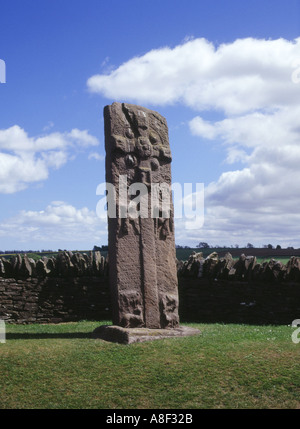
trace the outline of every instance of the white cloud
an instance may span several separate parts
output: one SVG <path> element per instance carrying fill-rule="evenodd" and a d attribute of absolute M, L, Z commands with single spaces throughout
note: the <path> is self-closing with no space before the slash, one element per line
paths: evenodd
<path fill-rule="evenodd" d="M 43 181 L 47 179 L 51 168 L 57 169 L 62 167 L 69 159 L 71 155 L 80 150 L 85 150 L 87 147 L 99 145 L 98 139 L 90 134 L 85 130 L 74 129 L 69 132 L 62 133 L 56 132 L 35 137 L 29 137 L 26 131 L 17 125 L 15 125 L 7 129 L 0 130 L 0 193 L 13 193 L 27 188 L 30 183 Z"/>
<path fill-rule="evenodd" d="M 87 130 L 82 130 L 74 129 L 69 132 L 62 133 L 58 132 L 54 132 L 49 134 L 45 134 L 37 137 L 29 137 L 26 131 L 17 125 L 15 125 L 7 129 L 0 129 L 0 150 L 20 152 L 38 152 L 51 150 L 66 149 L 70 147 L 78 147 L 95 146 L 99 144 L 99 142 L 97 138 L 89 134 Z"/>
<path fill-rule="evenodd" d="M 300 86 L 299 82 L 300 38 L 292 41 L 282 39 L 274 40 L 260 40 L 248 38 L 217 46 L 204 39 L 188 40 L 173 49 L 166 47 L 151 51 L 140 57 L 133 58 L 108 74 L 92 76 L 87 83 L 90 90 L 110 98 L 131 100 L 139 103 L 170 104 L 179 103 L 199 111 L 212 110 L 223 113 L 224 119 L 214 122 L 205 121 L 200 115 L 190 121 L 190 130 L 195 135 L 211 141 L 213 145 L 223 145 L 227 153 L 226 163 L 232 166 L 232 170 L 224 172 L 217 180 L 209 184 L 205 191 L 205 222 L 201 232 L 201 240 L 212 241 L 217 244 L 249 241 L 254 237 L 262 243 L 272 238 L 287 245 L 296 240 L 300 233 L 300 216 L 297 211 L 300 204 L 299 182 L 300 146 Z M 199 240 L 199 231 L 186 231 L 183 221 L 177 219 L 177 240 Z"/>
<path fill-rule="evenodd" d="M 97 161 L 101 161 L 105 159 L 105 157 L 99 153 L 97 152 L 93 152 L 89 154 L 88 159 L 95 159 Z"/>
<path fill-rule="evenodd" d="M 54 123 L 51 121 L 50 121 L 43 127 L 43 131 L 48 131 L 52 128 L 54 127 Z"/>
<path fill-rule="evenodd" d="M 44 160 L 35 158 L 34 154 L 14 154 L 0 153 L 0 193 L 13 193 L 25 189 L 30 183 L 45 180 L 48 178 L 48 165 Z"/>
<path fill-rule="evenodd" d="M 77 248 L 84 243 L 90 243 L 90 247 L 97 243 L 107 244 L 107 222 L 98 218 L 95 211 L 90 210 L 85 207 L 78 209 L 68 203 L 61 201 L 54 201 L 43 210 L 37 211 L 27 211 L 23 210 L 14 217 L 3 221 L 0 225 L 0 237 L 7 239 L 11 238 L 16 242 L 23 243 L 28 246 L 29 242 L 31 247 L 35 243 L 39 243 L 38 248 L 42 242 L 48 248 L 52 246 L 61 247 L 65 248 L 69 245 L 71 249 Z"/>
<path fill-rule="evenodd" d="M 151 51 L 140 57 L 132 58 L 109 73 L 92 76 L 87 83 L 90 91 L 115 99 L 160 105 L 180 104 L 201 112 L 214 111 L 224 115 L 222 120 L 208 122 L 200 115 L 190 121 L 190 130 L 196 136 L 209 141 L 216 147 L 222 146 L 227 152 L 225 163 L 231 167 L 213 182 L 208 184 L 205 190 L 205 226 L 199 231 L 186 231 L 180 219 L 176 221 L 177 240 L 186 240 L 207 241 L 211 240 L 216 244 L 231 244 L 252 241 L 262 244 L 272 238 L 280 243 L 288 245 L 297 241 L 300 234 L 300 216 L 297 211 L 300 206 L 299 182 L 300 178 L 300 121 L 300 38 L 291 41 L 283 39 L 269 40 L 247 38 L 216 46 L 204 39 L 187 40 L 174 48 L 165 47 Z"/>
<path fill-rule="evenodd" d="M 300 128 L 298 124 L 298 120 L 300 113 L 300 106 L 280 108 L 272 113 L 253 113 L 242 116 L 229 118 L 213 123 L 207 123 L 201 118 L 195 118 L 191 121 L 190 126 L 193 133 L 207 139 L 217 139 L 222 142 L 227 151 L 227 162 L 231 164 L 238 162 L 245 164 L 244 168 L 224 172 L 216 181 L 209 184 L 206 190 L 206 207 L 207 207 L 205 231 L 212 240 L 214 234 L 218 231 L 220 237 L 227 233 L 228 239 L 227 243 L 232 243 L 230 237 L 234 232 L 240 236 L 235 238 L 240 243 L 252 237 L 260 244 L 268 244 L 271 238 L 283 246 L 299 246 L 300 224 L 300 216 L 299 212 L 300 200 L 299 186 L 300 176 L 299 166 L 300 162 Z M 214 242 L 219 242 L 221 238 L 215 238 Z"/>
<path fill-rule="evenodd" d="M 194 118 L 190 124 L 192 132 L 204 138 L 215 139 L 222 141 L 228 152 L 227 162 L 232 163 L 240 160 L 247 165 L 244 169 L 231 171 L 222 174 L 216 183 L 211 183 L 208 187 L 208 197 L 215 200 L 219 199 L 218 195 L 222 195 L 222 200 L 235 198 L 240 201 L 240 194 L 238 190 L 243 186 L 247 186 L 247 194 L 252 200 L 252 207 L 268 204 L 268 195 L 273 199 L 275 193 L 279 196 L 282 192 L 286 197 L 293 198 L 294 203 L 300 200 L 298 182 L 300 178 L 299 166 L 300 160 L 300 128 L 297 123 L 300 113 L 300 106 L 290 108 L 283 108 L 271 113 L 254 113 L 238 117 L 234 117 L 213 123 L 207 123 L 201 118 Z M 283 207 L 282 199 L 277 198 L 277 210 Z"/>
<path fill-rule="evenodd" d="M 140 57 L 132 58 L 110 73 L 94 75 L 88 79 L 87 84 L 90 91 L 101 94 L 109 98 L 130 100 L 142 103 L 167 104 L 179 102 L 185 105 L 199 110 L 216 109 L 223 111 L 229 114 L 239 114 L 252 110 L 290 105 L 299 103 L 300 90 L 293 82 L 292 75 L 295 70 L 295 62 L 300 56 L 300 38 L 290 41 L 282 39 L 274 40 L 259 40 L 251 38 L 239 39 L 232 43 L 224 44 L 217 47 L 205 39 L 198 39 L 190 40 L 172 49 L 168 47 L 153 50 Z"/>
<path fill-rule="evenodd" d="M 96 137 L 90 135 L 87 130 L 84 130 L 74 129 L 69 133 L 64 134 L 65 137 L 67 141 L 69 140 L 73 143 L 75 143 L 81 146 L 96 146 L 100 143 Z"/>

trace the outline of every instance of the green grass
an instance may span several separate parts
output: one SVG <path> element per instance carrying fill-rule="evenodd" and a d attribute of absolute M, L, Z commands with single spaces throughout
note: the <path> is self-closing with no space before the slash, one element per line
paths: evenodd
<path fill-rule="evenodd" d="M 291 258 L 279 257 L 270 257 L 268 258 L 257 258 L 257 263 L 262 264 L 265 262 L 268 262 L 272 259 L 276 259 L 274 260 L 279 261 L 284 265 L 286 265 L 290 259 Z"/>
<path fill-rule="evenodd" d="M 0 344 L 0 409 L 38 408 L 43 409 L 110 409 L 117 408 L 142 409 L 253 408 L 300 408 L 300 344 L 294 344 L 291 339 L 292 328 L 288 326 L 263 326 L 204 324 L 188 324 L 200 329 L 203 335 L 196 337 L 176 338 L 129 345 L 120 345 L 91 338 L 90 333 L 103 322 L 83 322 L 54 325 L 6 325 L 6 344 Z"/>

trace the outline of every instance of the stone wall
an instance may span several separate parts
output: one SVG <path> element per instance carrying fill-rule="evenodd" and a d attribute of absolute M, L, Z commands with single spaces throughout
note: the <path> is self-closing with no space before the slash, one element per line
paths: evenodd
<path fill-rule="evenodd" d="M 214 252 L 204 259 L 202 252 L 196 253 L 194 252 L 186 262 L 178 261 L 177 267 L 179 276 L 185 278 L 199 278 L 213 280 L 243 281 L 252 282 L 280 283 L 291 282 L 300 282 L 300 257 L 291 257 L 286 265 L 277 260 L 273 259 L 262 263 L 258 263 L 255 256 L 247 256 L 243 253 L 238 259 L 234 259 L 229 252 L 223 257 L 219 258 L 218 254 Z"/>
<path fill-rule="evenodd" d="M 99 277 L 107 275 L 107 271 L 108 267 L 106 258 L 103 257 L 99 251 L 91 252 L 82 254 L 78 252 L 74 253 L 65 251 L 60 253 L 55 257 L 43 257 L 37 261 L 27 257 L 27 254 L 22 255 L 18 254 L 10 258 L 9 260 L 4 257 L 0 258 L 0 277 L 20 279 L 53 277 L 66 278 L 89 276 L 87 277 L 94 276 Z"/>
<path fill-rule="evenodd" d="M 110 296 L 108 288 L 108 283 L 105 278 L 92 277 L 59 278 L 57 277 L 47 277 L 43 278 L 35 278 L 19 280 L 7 278 L 0 278 L 0 318 L 6 322 L 15 323 L 55 323 L 82 320 L 110 320 Z"/>
<path fill-rule="evenodd" d="M 179 283 L 180 309 L 180 317 L 182 322 L 223 323 L 266 324 L 271 324 L 275 325 L 280 324 L 290 325 L 294 319 L 300 319 L 300 285 L 297 283 L 281 283 L 247 282 L 217 280 L 211 281 L 207 279 L 180 278 Z"/>
<path fill-rule="evenodd" d="M 200 253 L 193 253 L 187 261 L 183 262 L 178 261 L 179 291 L 181 320 L 204 322 L 242 323 L 265 324 L 291 324 L 293 320 L 300 318 L 300 258 L 292 257 L 286 265 L 273 259 L 261 264 L 257 263 L 256 257 L 241 255 L 239 259 L 235 259 L 228 253 L 220 259 L 217 253 L 213 253 L 206 258 Z"/>
<path fill-rule="evenodd" d="M 188 261 L 178 263 L 179 299 L 180 321 L 269 324 L 289 324 L 300 317 L 300 258 L 293 257 L 285 266 L 273 260 L 263 264 L 257 264 L 254 257 L 243 255 L 236 261 L 228 253 L 223 259 L 214 253 L 204 259 L 201 253 L 191 255 Z M 7 261 L 0 258 L 0 319 L 10 323 L 54 323 L 81 320 L 111 320 L 111 309 L 108 279 L 108 264 L 106 259 L 101 256 L 100 252 L 92 252 L 85 254 L 62 252 L 55 258 L 44 258 L 36 263 L 25 256 L 18 255 Z"/>
<path fill-rule="evenodd" d="M 106 259 L 98 252 L 92 252 L 85 254 L 66 252 L 60 252 L 57 257 L 51 258 L 44 257 L 36 262 L 25 255 L 17 255 L 8 260 L 0 257 L 0 319 L 13 323 L 54 323 L 81 320 L 110 320 L 110 297 L 107 273 L 108 267 Z"/>

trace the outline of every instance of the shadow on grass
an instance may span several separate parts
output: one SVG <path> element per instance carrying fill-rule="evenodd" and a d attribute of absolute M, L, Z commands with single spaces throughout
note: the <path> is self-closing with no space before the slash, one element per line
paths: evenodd
<path fill-rule="evenodd" d="M 75 332 L 73 333 L 6 333 L 6 340 L 28 340 L 37 339 L 35 340 L 42 339 L 82 339 L 95 338 L 95 337 L 92 332 Z"/>
<path fill-rule="evenodd" d="M 181 323 L 192 324 L 192 323 L 205 324 L 227 324 L 238 325 L 261 326 L 271 326 L 269 325 L 275 326 L 290 325 L 293 320 L 297 319 L 297 316 L 294 314 L 292 314 L 288 317 L 272 317 L 263 319 L 258 317 L 249 318 L 235 317 L 215 317 L 217 318 L 209 317 L 199 317 L 195 318 L 187 317 L 183 317 L 180 319 Z"/>

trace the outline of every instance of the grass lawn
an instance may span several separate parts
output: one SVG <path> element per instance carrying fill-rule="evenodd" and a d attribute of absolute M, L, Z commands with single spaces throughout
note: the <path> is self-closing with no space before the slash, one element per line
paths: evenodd
<path fill-rule="evenodd" d="M 275 409 L 300 408 L 300 344 L 292 343 L 291 336 L 294 328 L 287 326 L 262 326 L 207 324 L 187 324 L 201 330 L 203 335 L 196 337 L 178 338 L 128 345 L 115 344 L 91 338 L 90 333 L 103 322 L 84 322 L 50 325 L 6 325 L 6 343 L 0 345 L 0 409 L 38 408 L 43 409 L 90 409 L 94 408 L 119 409 L 209 409 L 224 408 L 231 409 L 246 408 Z"/>
<path fill-rule="evenodd" d="M 290 259 L 290 258 L 279 257 L 275 257 L 272 259 L 274 259 L 281 262 L 284 265 L 286 265 Z M 261 258 L 257 258 L 257 263 L 262 264 L 265 262 L 269 262 L 272 258 Z"/>

